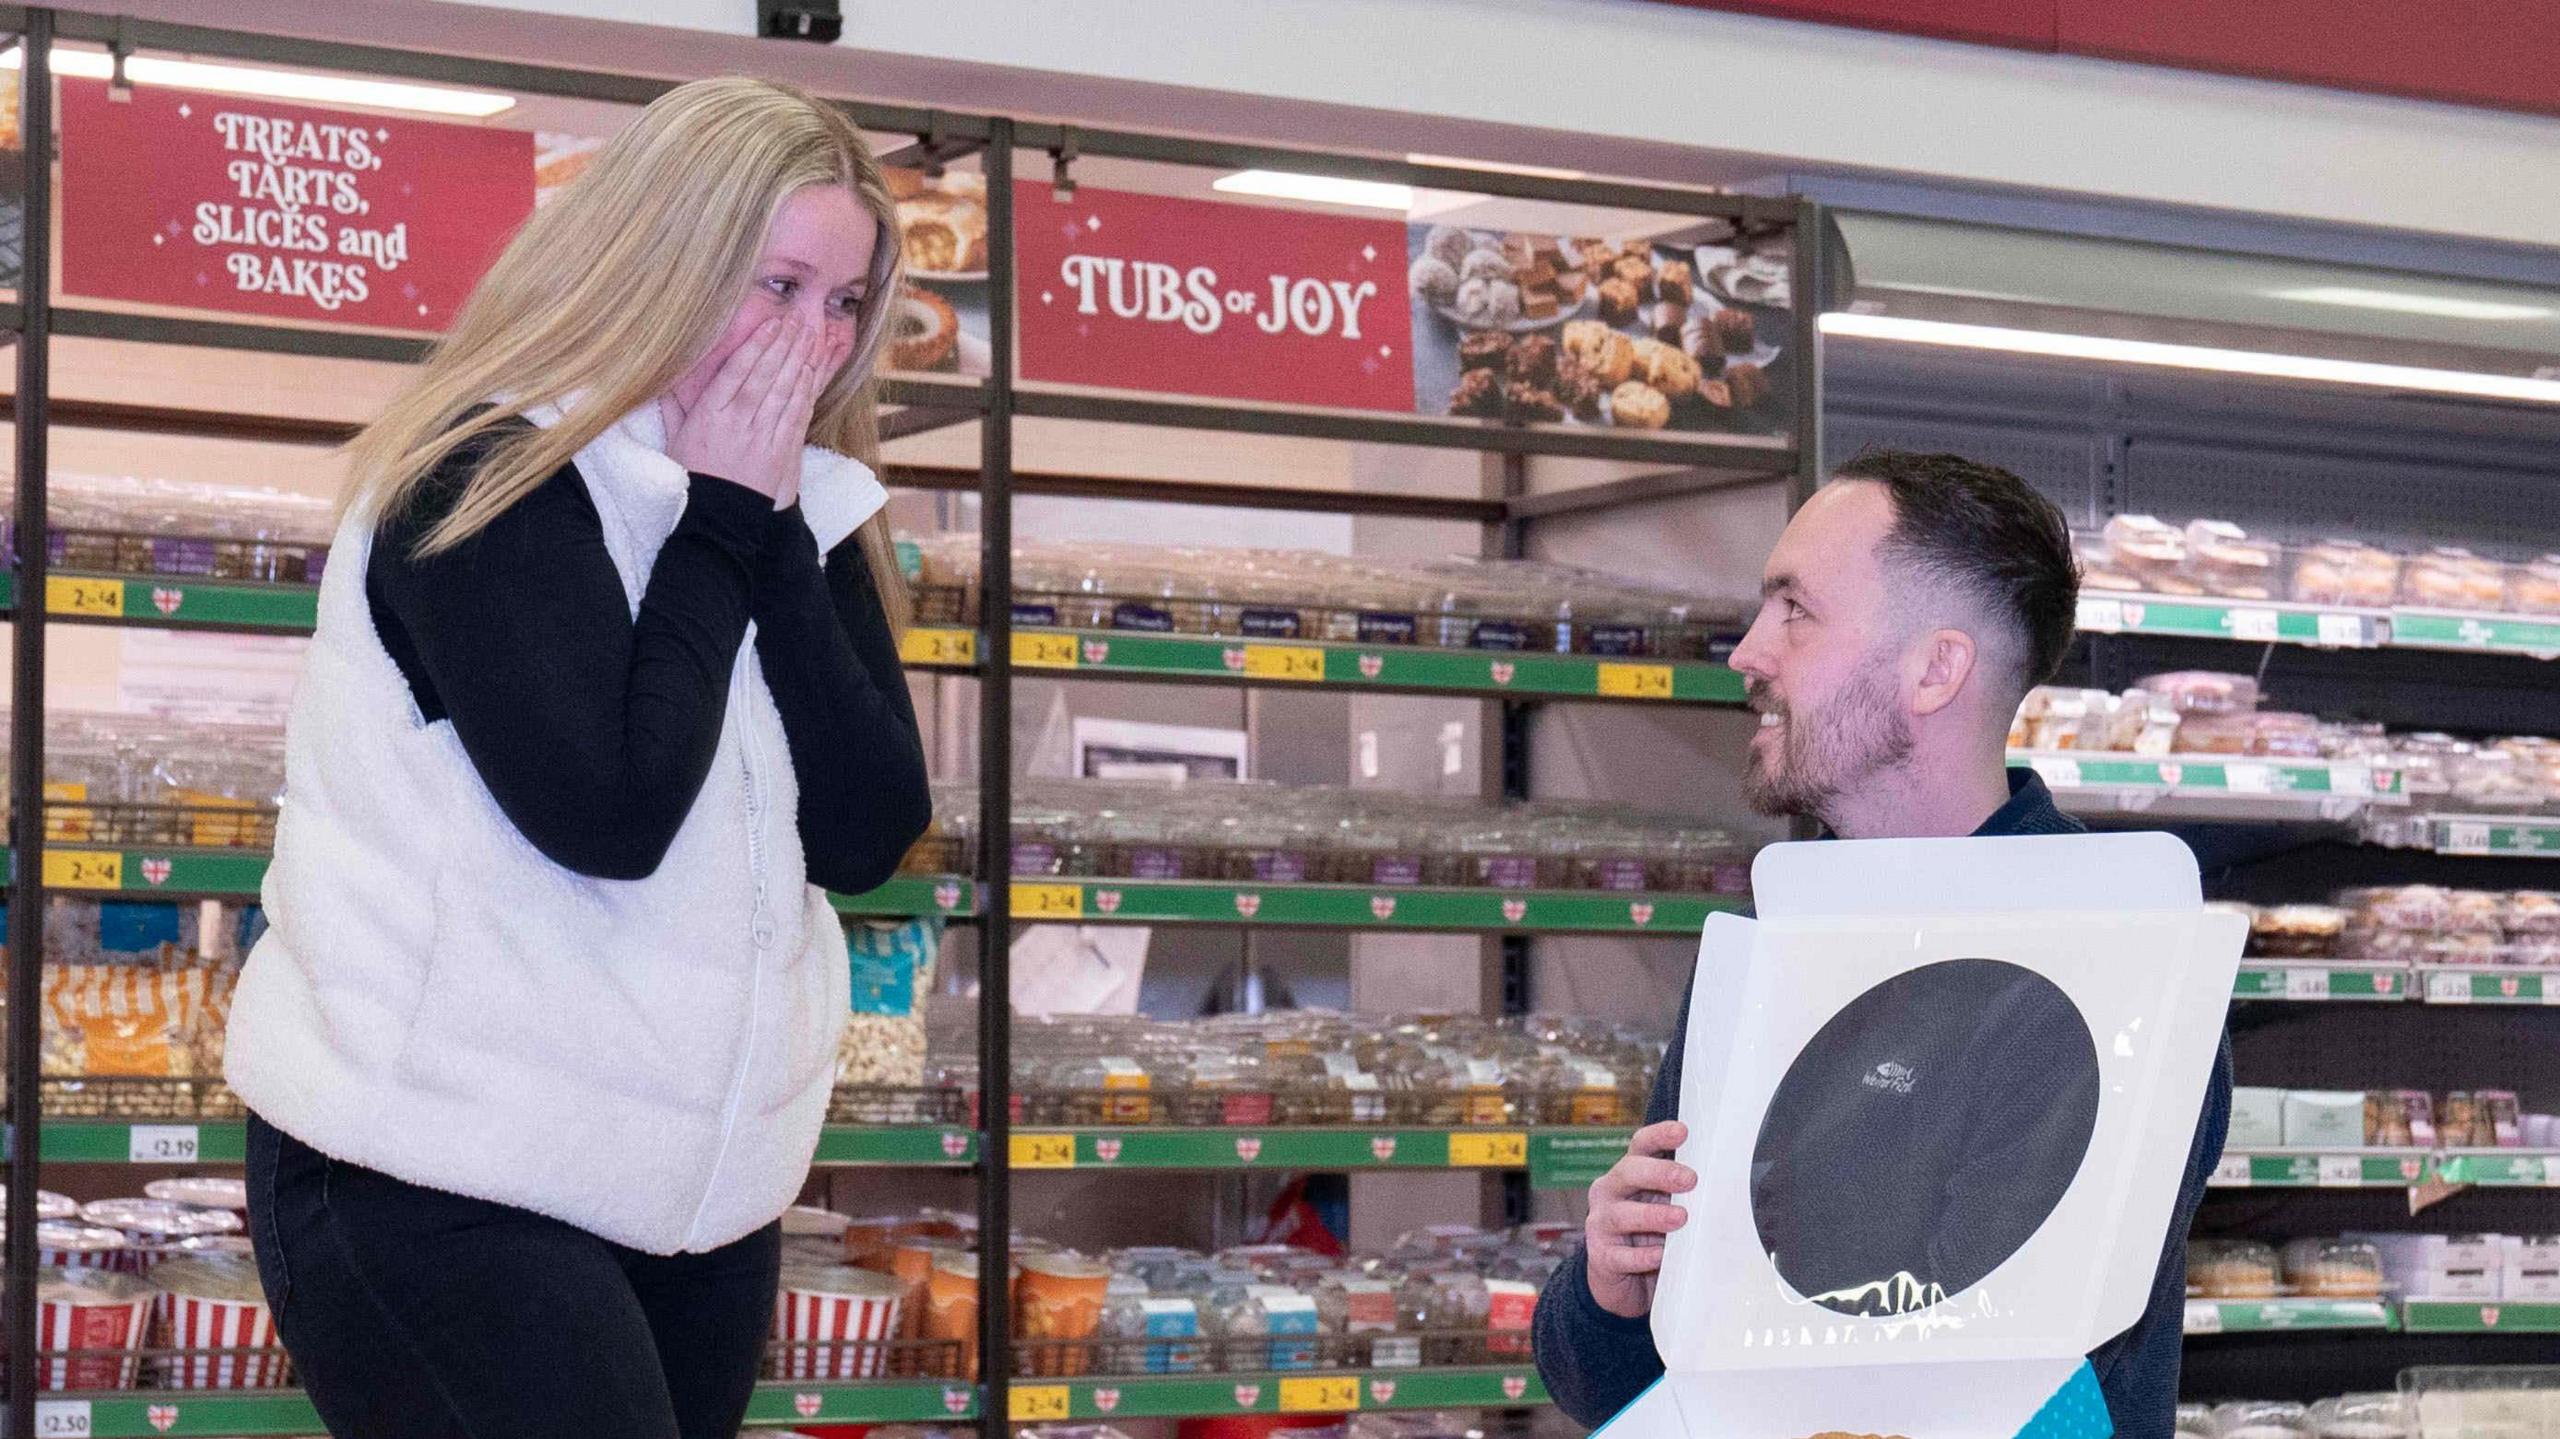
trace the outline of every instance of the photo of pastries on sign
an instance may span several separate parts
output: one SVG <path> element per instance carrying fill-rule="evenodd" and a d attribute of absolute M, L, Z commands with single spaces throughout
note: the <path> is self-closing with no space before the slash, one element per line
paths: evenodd
<path fill-rule="evenodd" d="M 1522 234 L 1438 224 L 1410 228 L 1408 282 L 1413 308 L 1417 388 L 1423 407 L 1456 416 L 1528 424 L 1566 424 L 1633 429 L 1774 431 L 1785 422 L 1781 342 L 1790 331 L 1787 241 L 1783 234 L 1750 250 L 1723 224 L 1687 231 L 1678 241 Z"/>
<path fill-rule="evenodd" d="M 991 363 L 986 306 L 988 242 L 985 177 L 977 172 L 948 171 L 936 176 L 914 170 L 890 168 L 883 173 L 897 205 L 905 283 L 894 301 L 882 364 L 896 371 L 987 375 Z"/>

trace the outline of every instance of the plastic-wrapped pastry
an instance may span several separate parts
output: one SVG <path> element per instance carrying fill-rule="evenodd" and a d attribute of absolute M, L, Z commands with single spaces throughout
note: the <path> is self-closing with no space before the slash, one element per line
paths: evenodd
<path fill-rule="evenodd" d="M 2221 1439 L 2308 1439 L 2310 1432 L 2307 1407 L 2297 1403 L 2251 1401 L 2221 1404 L 2215 1409 L 2214 1416 Z"/>
<path fill-rule="evenodd" d="M 2408 1439 L 2418 1430 L 2408 1405 L 2399 1394 L 2379 1393 L 2341 1396 L 2311 1405 L 2308 1418 L 2316 1439 Z"/>
<path fill-rule="evenodd" d="M 2245 600 L 2268 600 L 2275 596 L 2281 568 L 2281 551 L 2274 545 L 2250 540 L 2239 526 L 2222 521 L 2196 519 L 2186 528 L 2186 575 L 2212 594 Z"/>
<path fill-rule="evenodd" d="M 2154 588 L 2179 577 L 2187 555 L 2186 534 L 2150 515 L 2118 515 L 2108 522 L 2102 534 L 2117 569 L 2143 582 L 2146 588 Z"/>
<path fill-rule="evenodd" d="M 2380 1298 L 2384 1284 L 2380 1250 L 2368 1242 L 2343 1239 L 2298 1239 L 2287 1245 L 2282 1257 L 2284 1281 L 2295 1293 L 2308 1297 L 2352 1299 Z"/>
<path fill-rule="evenodd" d="M 2351 923 L 2360 928 L 2433 933 L 2445 927 L 2451 907 L 2449 891 L 2432 885 L 2404 885 L 2349 889 L 2338 896 L 2339 903 L 2351 911 Z"/>
<path fill-rule="evenodd" d="M 2507 906 L 2505 894 L 2480 890 L 2453 890 L 2446 892 L 2446 909 L 2442 929 L 2449 932 L 2501 934 Z"/>
<path fill-rule="evenodd" d="M 2409 562 L 2403 570 L 2402 601 L 2415 606 L 2494 611 L 2503 607 L 2506 597 L 2506 580 L 2503 566 L 2459 547 L 2439 547 Z"/>
<path fill-rule="evenodd" d="M 2161 698 L 2182 715 L 2224 715 L 2254 710 L 2260 700 L 2257 680 L 2246 675 L 2205 671 L 2183 671 L 2153 675 L 2138 680 L 2137 687 Z"/>
<path fill-rule="evenodd" d="M 2524 613 L 2548 616 L 2560 615 L 2560 554 L 2549 554 L 2511 569 L 2508 602 L 2513 610 Z"/>
<path fill-rule="evenodd" d="M 2191 1296 L 2218 1299 L 2275 1298 L 2280 1288 L 2278 1256 L 2272 1246 L 2251 1240 L 2199 1239 L 2190 1244 L 2187 1273 L 2187 1289 Z"/>
<path fill-rule="evenodd" d="M 2287 904 L 2259 909 L 2253 914 L 2249 944 L 2251 953 L 2270 958 L 2325 958 L 2335 955 L 2349 921 L 2346 911 L 2332 906 L 2311 904 Z"/>
<path fill-rule="evenodd" d="M 2550 795 L 2539 767 L 2528 763 L 2513 749 L 2488 748 L 2454 756 L 2448 765 L 2452 796 L 2458 804 L 2484 809 L 2509 810 L 2533 809 L 2543 804 Z"/>
<path fill-rule="evenodd" d="M 2333 540 L 2311 547 L 2296 557 L 2290 589 L 2291 598 L 2297 602 L 2378 608 L 2390 605 L 2398 595 L 2402 562 L 2393 554 L 2355 540 Z"/>
<path fill-rule="evenodd" d="M 2517 891 L 2507 895 L 2501 921 L 2503 931 L 2511 937 L 2560 935 L 2560 894 L 2540 891 Z"/>

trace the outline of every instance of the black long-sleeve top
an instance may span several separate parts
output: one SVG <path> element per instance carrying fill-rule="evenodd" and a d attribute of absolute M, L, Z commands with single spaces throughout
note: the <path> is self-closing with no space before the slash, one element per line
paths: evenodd
<path fill-rule="evenodd" d="M 922 744 L 891 631 L 859 546 L 849 538 L 823 558 L 796 506 L 776 511 L 767 496 L 715 476 L 692 474 L 685 510 L 654 563 L 635 619 L 604 541 L 601 519 L 575 465 L 565 465 L 462 545 L 420 560 L 415 545 L 450 510 L 487 449 L 475 444 L 447 459 L 379 529 L 365 582 L 374 623 L 427 722 L 446 718 L 499 807 L 541 853 L 569 870 L 602 879 L 639 879 L 654 873 L 701 790 L 718 746 L 730 673 L 752 618 L 761 668 L 783 722 L 799 792 L 798 819 L 811 882 L 855 894 L 884 883 L 931 816 Z"/>

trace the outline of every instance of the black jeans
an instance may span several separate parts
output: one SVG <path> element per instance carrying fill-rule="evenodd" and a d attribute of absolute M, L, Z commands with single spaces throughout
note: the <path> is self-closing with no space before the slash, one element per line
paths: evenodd
<path fill-rule="evenodd" d="M 710 1253 L 658 1257 L 616 1245 L 568 1224 L 521 1210 L 428 1189 L 327 1157 L 252 1116 L 247 1141 L 250 1225 L 264 1288 L 303 1385 L 333 1436 L 351 1439 L 736 1439 L 773 1321 L 780 1254 L 779 1224 Z"/>

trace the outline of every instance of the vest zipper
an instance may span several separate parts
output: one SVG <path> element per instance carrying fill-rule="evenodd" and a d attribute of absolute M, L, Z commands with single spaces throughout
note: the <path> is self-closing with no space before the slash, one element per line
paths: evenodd
<path fill-rule="evenodd" d="M 730 687 L 728 722 L 735 725 L 739 738 L 749 826 L 748 849 L 755 900 L 750 929 L 756 951 L 751 966 L 749 1001 L 742 1047 L 723 1114 L 720 1143 L 705 1179 L 704 1192 L 688 1229 L 687 1248 L 692 1247 L 718 1188 L 744 1100 L 746 1082 L 753 1058 L 766 956 L 777 934 L 769 901 L 763 828 L 766 805 L 761 789 L 761 773 L 745 666 L 753 662 L 754 626 L 751 621 L 741 647 Z"/>

